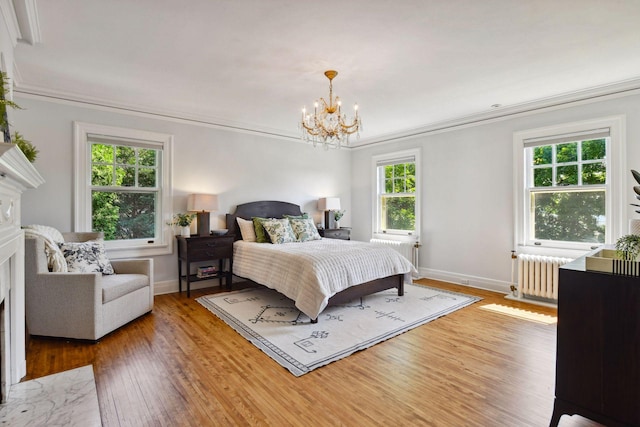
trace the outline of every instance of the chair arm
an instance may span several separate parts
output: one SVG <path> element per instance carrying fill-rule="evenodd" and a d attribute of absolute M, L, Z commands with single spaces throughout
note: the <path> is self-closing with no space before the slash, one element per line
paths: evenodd
<path fill-rule="evenodd" d="M 102 330 L 102 296 L 101 273 L 68 273 L 48 272 L 35 274 L 26 284 L 26 305 L 27 325 L 33 335 L 41 335 L 88 339 L 97 339 L 97 332 Z"/>
<path fill-rule="evenodd" d="M 42 296 L 46 295 L 49 304 L 54 304 L 58 301 L 66 301 L 65 305 L 70 303 L 82 301 L 85 305 L 90 302 L 87 298 L 89 294 L 94 295 L 91 299 L 97 307 L 102 304 L 102 287 L 100 281 L 102 275 L 99 273 L 78 273 L 48 272 L 35 274 L 35 280 L 28 284 L 28 288 L 37 289 L 38 295 Z"/>
<path fill-rule="evenodd" d="M 116 274 L 141 274 L 146 275 L 151 278 L 153 270 L 153 259 L 142 258 L 144 259 L 127 259 L 109 260 Z"/>

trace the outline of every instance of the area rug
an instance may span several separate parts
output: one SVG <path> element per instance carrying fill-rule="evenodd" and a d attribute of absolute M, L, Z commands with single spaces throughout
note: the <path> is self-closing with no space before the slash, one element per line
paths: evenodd
<path fill-rule="evenodd" d="M 291 300 L 271 289 L 260 287 L 199 297 L 197 301 L 208 309 L 257 347 L 296 376 L 300 376 L 320 367 L 345 357 L 474 303 L 481 298 L 424 286 L 406 284 L 405 295 L 401 297 L 397 295 L 397 290 L 387 290 L 355 300 L 347 304 L 327 308 L 320 315 L 317 323 L 313 324 L 308 317 L 299 311 Z"/>
<path fill-rule="evenodd" d="M 496 304 L 488 304 L 479 307 L 482 309 L 514 317 L 521 319 L 549 325 L 557 323 L 557 317 L 555 316 L 544 314 L 523 309 Z"/>

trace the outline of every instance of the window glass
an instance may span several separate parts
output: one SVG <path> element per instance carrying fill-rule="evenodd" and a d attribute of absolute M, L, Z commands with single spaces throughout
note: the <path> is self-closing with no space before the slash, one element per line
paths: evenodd
<path fill-rule="evenodd" d="M 417 233 L 417 203 L 416 154 L 405 156 L 399 156 L 398 160 L 386 159 L 378 160 L 376 172 L 378 192 L 376 206 L 377 210 L 375 232 L 380 233 L 407 235 Z"/>
<path fill-rule="evenodd" d="M 530 152 L 528 167 L 530 171 L 531 182 L 528 191 L 530 199 L 529 204 L 530 239 L 536 241 L 580 242 L 585 243 L 605 243 L 606 230 L 607 164 L 606 166 L 607 137 L 580 141 L 572 141 L 526 148 Z"/>
<path fill-rule="evenodd" d="M 156 159 L 161 156 L 162 151 L 126 145 L 95 143 L 90 142 L 92 146 L 91 150 L 92 190 L 91 194 L 92 202 L 91 218 L 93 231 L 103 231 L 106 240 L 150 239 L 158 234 L 157 207 L 160 190 L 156 185 L 157 168 L 155 166 Z"/>

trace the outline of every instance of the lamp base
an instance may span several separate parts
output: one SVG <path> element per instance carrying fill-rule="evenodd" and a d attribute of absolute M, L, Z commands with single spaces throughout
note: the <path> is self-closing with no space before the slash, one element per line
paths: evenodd
<path fill-rule="evenodd" d="M 198 236 L 210 236 L 210 213 L 206 211 L 202 211 L 197 213 L 197 232 Z"/>
<path fill-rule="evenodd" d="M 326 229 L 330 229 L 332 228 L 330 220 L 330 215 L 331 211 L 328 210 L 324 212 L 324 228 Z"/>

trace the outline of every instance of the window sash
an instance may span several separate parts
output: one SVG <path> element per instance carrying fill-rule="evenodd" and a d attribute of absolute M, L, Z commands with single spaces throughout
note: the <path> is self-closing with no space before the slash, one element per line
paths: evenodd
<path fill-rule="evenodd" d="M 577 257 L 598 246 L 594 244 L 556 241 L 539 241 L 531 239 L 530 199 L 531 195 L 532 169 L 527 166 L 532 163 L 527 148 L 554 143 L 561 143 L 602 138 L 608 136 L 605 160 L 607 175 L 605 184 L 586 184 L 579 188 L 585 191 L 606 188 L 606 199 L 605 203 L 606 215 L 605 225 L 606 229 L 605 244 L 613 244 L 617 235 L 623 234 L 626 227 L 627 217 L 624 208 L 624 185 L 626 176 L 625 161 L 626 141 L 625 137 L 626 119 L 624 115 L 618 115 L 515 132 L 513 136 L 514 146 L 514 199 L 515 203 L 514 234 L 514 248 L 518 251 L 535 254 Z M 570 191 L 576 188 L 572 186 L 557 186 L 553 187 L 536 187 L 534 191 Z M 608 134 L 593 131 L 606 129 Z"/>
<path fill-rule="evenodd" d="M 374 198 L 372 229 L 373 236 L 383 234 L 387 236 L 391 235 L 404 236 L 411 236 L 414 241 L 419 235 L 420 214 L 419 195 L 420 169 L 420 153 L 418 149 L 414 149 L 385 155 L 373 156 L 372 168 L 375 184 L 373 188 Z M 409 230 L 386 228 L 382 227 L 386 220 L 383 216 L 383 199 L 401 198 L 405 198 L 409 197 L 414 199 L 414 225 L 413 229 Z M 386 186 L 385 167 L 407 163 L 413 163 L 415 172 L 415 191 L 411 192 L 386 192 Z M 401 177 L 393 177 L 398 179 Z"/>
<path fill-rule="evenodd" d="M 171 228 L 165 225 L 172 215 L 171 157 L 172 153 L 173 135 L 84 123 L 75 121 L 74 128 L 75 157 L 74 162 L 76 180 L 74 184 L 74 230 L 79 231 L 92 230 L 92 191 L 131 193 L 157 193 L 154 223 L 155 237 L 150 238 L 104 241 L 109 255 L 116 257 L 127 257 L 164 255 L 172 253 L 173 235 Z M 155 166 L 142 165 L 138 161 L 138 156 L 134 165 L 128 164 L 123 166 L 134 167 L 138 170 L 146 168 L 154 168 L 156 176 L 155 187 L 141 187 L 138 180 L 131 186 L 107 185 L 109 186 L 92 185 L 92 175 L 93 167 L 91 147 L 94 143 L 116 146 L 126 146 L 157 150 Z M 116 167 L 116 160 L 105 164 Z"/>

